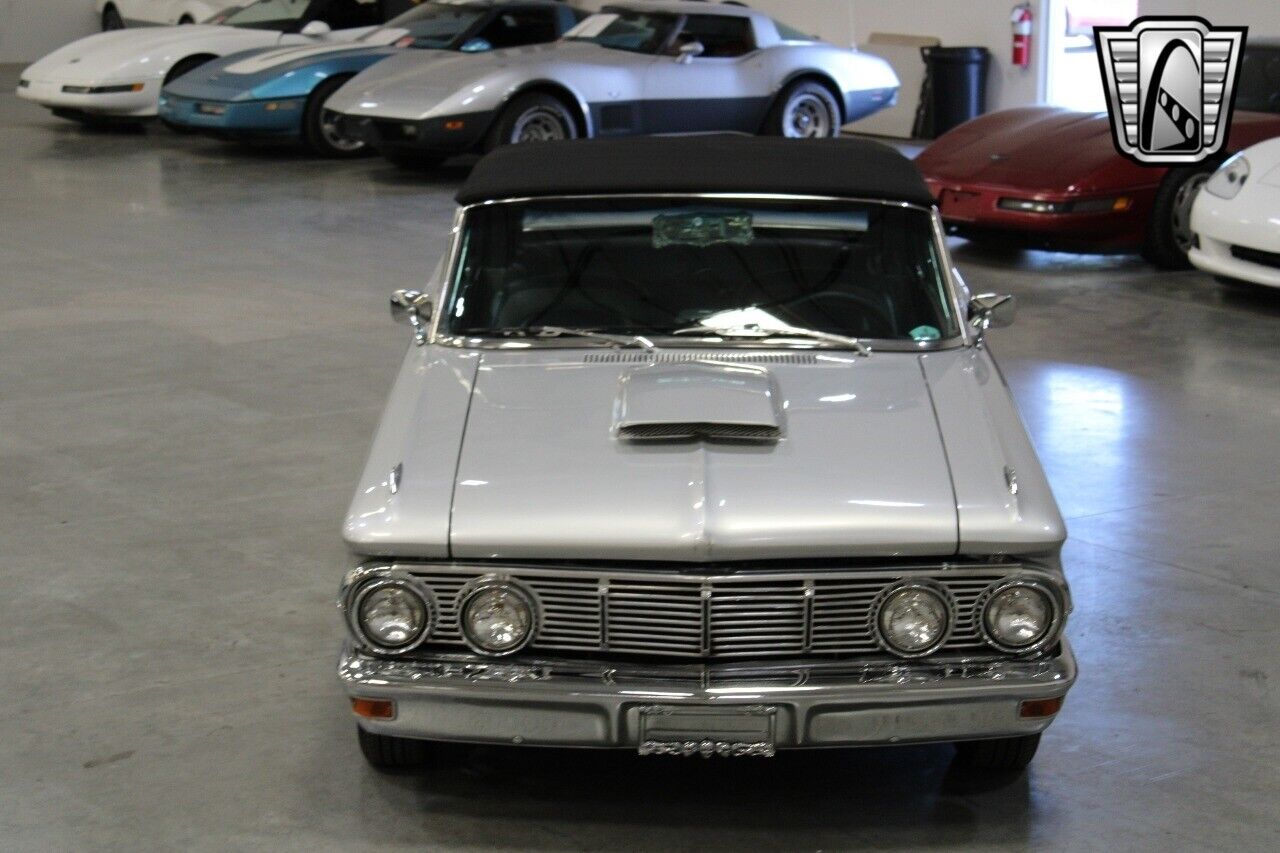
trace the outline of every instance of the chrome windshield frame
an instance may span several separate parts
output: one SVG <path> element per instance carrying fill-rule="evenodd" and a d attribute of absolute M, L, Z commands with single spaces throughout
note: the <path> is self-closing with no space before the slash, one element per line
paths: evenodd
<path fill-rule="evenodd" d="M 907 202 L 865 197 L 757 193 L 645 192 L 641 193 L 604 193 L 506 197 L 460 206 L 455 213 L 443 277 L 432 285 L 438 296 L 437 308 L 432 319 L 428 343 L 462 349 L 502 350 L 599 348 L 600 344 L 579 338 L 507 338 L 456 335 L 443 332 L 440 327 L 456 287 L 463 239 L 470 214 L 474 211 L 498 205 L 548 201 L 595 201 L 613 199 L 700 199 L 741 201 L 850 203 L 873 204 L 921 211 L 930 217 L 933 245 L 938 258 L 939 270 L 959 334 L 933 341 L 868 338 L 860 339 L 873 351 L 923 353 L 974 345 L 976 338 L 966 318 L 967 308 L 962 302 L 938 208 Z M 665 335 L 647 335 L 659 348 L 688 349 L 841 350 L 842 348 L 811 339 L 783 338 L 742 340 L 734 339 L 709 344 L 705 339 Z"/>

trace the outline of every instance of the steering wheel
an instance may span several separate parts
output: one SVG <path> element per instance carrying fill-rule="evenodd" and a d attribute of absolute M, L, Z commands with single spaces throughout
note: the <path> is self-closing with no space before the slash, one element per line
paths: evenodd
<path fill-rule="evenodd" d="M 876 320 L 881 322 L 886 330 L 894 330 L 896 326 L 895 319 L 888 309 L 884 306 L 859 293 L 842 291 L 823 291 L 819 292 L 800 294 L 788 299 L 760 306 L 764 310 L 782 307 L 790 307 L 800 303 L 816 301 L 822 299 L 839 299 L 855 303 L 867 313 L 873 315 Z"/>

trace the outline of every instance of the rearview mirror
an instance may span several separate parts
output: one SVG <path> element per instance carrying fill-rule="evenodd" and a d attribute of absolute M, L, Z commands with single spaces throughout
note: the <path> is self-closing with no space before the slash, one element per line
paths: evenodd
<path fill-rule="evenodd" d="M 395 321 L 410 325 L 414 330 L 414 339 L 416 344 L 421 345 L 426 344 L 429 324 L 433 314 L 433 305 L 429 295 L 415 289 L 402 289 L 394 292 L 391 297 L 390 304 L 391 315 Z"/>
<path fill-rule="evenodd" d="M 990 328 L 1000 328 L 1010 326 L 1016 317 L 1016 300 L 1014 296 L 1006 294 L 985 293 L 973 296 L 969 303 L 970 324 L 981 334 Z"/>
<path fill-rule="evenodd" d="M 301 35 L 309 37 L 318 38 L 328 35 L 331 31 L 330 26 L 324 22 L 319 20 L 312 20 L 305 25 L 300 31 Z"/>
<path fill-rule="evenodd" d="M 678 47 L 677 54 L 677 61 L 681 63 L 686 63 L 691 62 L 693 58 L 702 55 L 705 51 L 704 45 L 699 41 L 694 40 L 682 44 Z"/>

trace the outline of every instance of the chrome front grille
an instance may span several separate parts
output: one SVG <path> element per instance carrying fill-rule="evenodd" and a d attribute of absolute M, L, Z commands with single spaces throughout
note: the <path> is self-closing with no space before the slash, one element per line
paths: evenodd
<path fill-rule="evenodd" d="M 492 575 L 516 579 L 532 591 L 540 609 L 537 632 L 528 650 L 687 658 L 741 658 L 861 655 L 879 653 L 871 618 L 872 605 L 885 589 L 903 580 L 929 578 L 946 587 L 956 604 L 952 634 L 940 651 L 960 651 L 985 648 L 974 606 L 989 585 L 1022 571 L 1018 565 L 915 566 L 893 569 L 737 573 L 720 575 L 696 575 L 654 571 L 611 572 L 507 566 L 485 570 L 474 566 L 438 568 L 399 564 L 394 569 L 411 573 L 433 591 L 439 612 L 428 648 L 465 647 L 458 627 L 459 598 L 465 586 L 474 579 Z"/>

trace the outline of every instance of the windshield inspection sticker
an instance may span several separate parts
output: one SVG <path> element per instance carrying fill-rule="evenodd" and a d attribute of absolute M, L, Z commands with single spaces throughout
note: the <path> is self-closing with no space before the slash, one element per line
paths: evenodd
<path fill-rule="evenodd" d="M 1214 27 L 1200 17 L 1145 16 L 1126 27 L 1094 27 L 1095 39 L 1115 145 L 1120 154 L 1144 165 L 1196 164 L 1216 154 L 1224 145 L 1229 127 L 1247 27 Z"/>
<path fill-rule="evenodd" d="M 753 241 L 754 235 L 751 213 L 722 214 L 716 213 L 681 213 L 677 214 L 660 214 L 652 219 L 653 245 L 656 249 L 672 245 L 685 245 L 703 247 L 724 243 L 746 245 Z"/>
<path fill-rule="evenodd" d="M 918 341 L 933 341 L 941 339 L 941 332 L 935 327 L 927 325 L 921 325 L 911 330 L 909 333 L 912 339 Z"/>

